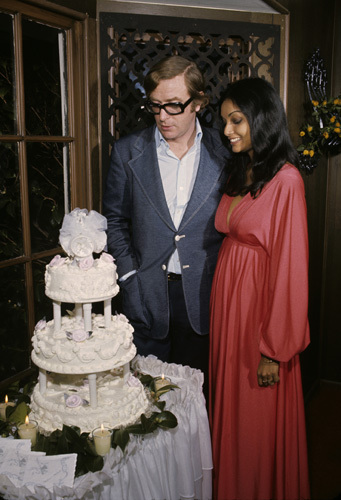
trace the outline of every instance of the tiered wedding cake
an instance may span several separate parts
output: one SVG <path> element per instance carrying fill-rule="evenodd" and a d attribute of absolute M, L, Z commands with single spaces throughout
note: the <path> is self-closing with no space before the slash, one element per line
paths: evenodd
<path fill-rule="evenodd" d="M 111 312 L 111 300 L 118 292 L 116 269 L 113 259 L 109 254 L 102 252 L 106 245 L 106 218 L 96 212 L 78 208 L 65 216 L 60 233 L 60 242 L 68 257 L 55 256 L 47 266 L 45 275 L 46 295 L 53 300 L 53 321 L 42 320 L 37 323 L 32 340 L 33 345 L 32 360 L 39 368 L 39 383 L 35 386 L 31 399 L 31 419 L 37 421 L 41 432 L 47 434 L 66 425 L 79 427 L 82 432 L 90 432 L 102 424 L 111 428 L 128 425 L 136 421 L 149 405 L 142 384 L 130 371 L 130 362 L 136 354 L 132 333 L 133 329 L 124 315 L 120 314 L 113 316 Z M 104 314 L 92 314 L 92 303 L 104 301 Z M 74 309 L 65 316 L 61 314 L 61 303 L 74 303 Z M 98 258 L 93 258 L 93 253 L 100 254 Z"/>

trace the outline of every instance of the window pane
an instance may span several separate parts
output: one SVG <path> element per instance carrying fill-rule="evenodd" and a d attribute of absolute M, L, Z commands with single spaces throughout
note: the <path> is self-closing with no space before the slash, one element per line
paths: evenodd
<path fill-rule="evenodd" d="M 65 54 L 66 42 L 65 32 L 58 29 L 37 23 L 26 19 L 23 23 L 24 86 L 25 91 L 26 130 L 28 135 L 67 135 L 67 106 L 66 83 L 66 58 Z"/>
<path fill-rule="evenodd" d="M 33 253 L 53 248 L 58 246 L 59 236 L 59 231 L 65 211 L 65 204 L 68 210 L 68 146 L 61 143 L 27 143 L 27 156 L 30 210 L 31 232 L 31 244 Z"/>
<path fill-rule="evenodd" d="M 33 262 L 32 267 L 33 271 L 34 291 L 35 314 L 36 322 L 44 318 L 48 321 L 53 319 L 53 309 L 52 300 L 48 298 L 45 294 L 45 269 L 47 264 L 51 261 L 52 257 L 49 257 L 44 259 L 40 259 Z"/>
<path fill-rule="evenodd" d="M 9 134 L 13 135 L 16 131 L 15 97 L 15 78 L 13 44 L 13 17 L 4 13 L 0 13 L 0 114 L 1 118 L 0 123 L 0 129 L 2 134 Z"/>
<path fill-rule="evenodd" d="M 0 380 L 3 380 L 16 374 L 26 369 L 30 366 L 30 353 L 31 349 L 27 326 L 25 294 L 25 278 L 23 265 L 16 265 L 0 269 L 0 315 L 1 319 L 0 326 L 0 350 L 1 354 L 0 373 Z"/>
<path fill-rule="evenodd" d="M 21 218 L 20 195 L 20 184 L 18 168 L 18 156 L 15 144 L 0 143 L 0 260 L 5 260 L 22 255 L 23 251 L 22 227 Z"/>

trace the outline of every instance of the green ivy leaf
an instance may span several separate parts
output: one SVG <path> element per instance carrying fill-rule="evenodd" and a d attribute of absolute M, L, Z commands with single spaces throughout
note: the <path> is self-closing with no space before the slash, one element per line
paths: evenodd
<path fill-rule="evenodd" d="M 155 392 L 158 397 L 162 396 L 161 395 L 166 393 L 175 388 L 180 388 L 177 385 L 173 384 L 168 384 L 159 389 Z"/>
<path fill-rule="evenodd" d="M 150 386 L 154 380 L 152 376 L 147 374 L 143 374 L 139 376 L 139 379 L 143 385 L 148 386 Z"/>
<path fill-rule="evenodd" d="M 164 400 L 160 401 L 156 401 L 154 404 L 159 410 L 163 411 L 165 407 L 166 403 L 166 401 Z"/>
<path fill-rule="evenodd" d="M 28 406 L 23 402 L 20 403 L 15 407 L 13 411 L 11 412 L 9 417 L 11 422 L 17 424 L 17 425 L 24 422 L 25 420 L 26 415 L 28 415 L 29 411 Z"/>
<path fill-rule="evenodd" d="M 158 426 L 165 428 L 175 428 L 177 425 L 177 419 L 175 415 L 168 411 L 163 411 L 157 415 L 156 420 Z"/>
<path fill-rule="evenodd" d="M 102 456 L 78 455 L 76 467 L 75 476 L 78 477 L 87 473 L 88 472 L 95 472 L 101 470 L 103 466 L 104 461 Z"/>
<path fill-rule="evenodd" d="M 127 432 L 138 435 L 145 434 L 146 434 L 146 432 L 141 423 L 137 423 L 129 426 L 126 428 Z"/>
<path fill-rule="evenodd" d="M 129 436 L 129 432 L 124 428 L 120 429 L 117 429 L 114 431 L 112 440 L 115 445 L 120 447 L 123 452 L 125 448 L 128 443 L 130 438 Z"/>

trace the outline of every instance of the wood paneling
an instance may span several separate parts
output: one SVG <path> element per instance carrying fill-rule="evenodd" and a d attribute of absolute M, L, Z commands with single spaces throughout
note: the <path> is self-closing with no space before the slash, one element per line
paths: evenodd
<path fill-rule="evenodd" d="M 325 293 L 326 272 L 334 274 L 332 267 L 328 271 L 325 260 L 329 244 L 326 240 L 328 196 L 330 162 L 322 158 L 317 168 L 311 175 L 303 175 L 306 191 L 310 253 L 310 264 L 309 271 L 310 287 L 309 316 L 311 331 L 311 344 L 301 357 L 302 363 L 302 375 L 304 387 L 306 394 L 310 391 L 325 372 L 327 360 L 322 354 L 325 350 L 325 345 L 329 343 L 331 327 L 326 325 L 326 315 L 330 316 L 330 310 L 333 306 L 331 302 L 327 303 Z M 288 96 L 287 112 L 290 131 L 295 144 L 299 143 L 299 131 L 305 117 L 304 103 L 309 104 L 304 79 L 304 70 L 305 64 L 315 50 L 319 47 L 327 70 L 327 79 L 329 83 L 327 90 L 329 94 L 333 63 L 334 9 L 335 0 L 326 0 L 322 3 L 318 0 L 280 0 L 290 13 Z M 340 349 L 338 355 L 339 359 L 341 355 Z"/>
<path fill-rule="evenodd" d="M 341 154 L 329 160 L 327 195 L 326 226 L 325 237 L 324 298 L 322 312 L 322 339 L 321 352 L 322 356 L 321 371 L 321 378 L 341 383 L 341 265 Z M 341 69 L 340 65 L 341 43 L 340 29 L 341 25 L 341 11 L 335 3 L 334 22 L 334 30 L 335 34 L 333 50 L 333 62 L 331 80 L 332 95 L 335 96 L 341 93 Z"/>

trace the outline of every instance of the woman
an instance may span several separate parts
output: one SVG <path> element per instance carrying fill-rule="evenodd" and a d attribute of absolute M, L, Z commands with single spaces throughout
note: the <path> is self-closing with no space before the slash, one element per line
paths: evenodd
<path fill-rule="evenodd" d="M 210 399 L 214 470 L 214 500 L 296 500 L 309 498 L 309 489 L 304 410 L 299 359 L 299 353 L 309 345 L 308 304 L 308 247 L 305 198 L 303 181 L 296 167 L 298 160 L 289 136 L 284 108 L 274 88 L 266 80 L 251 78 L 232 83 L 223 97 L 221 111 L 225 135 L 234 154 L 229 170 L 229 179 L 216 215 L 216 229 L 226 235 L 218 259 L 212 290 L 211 303 Z"/>

